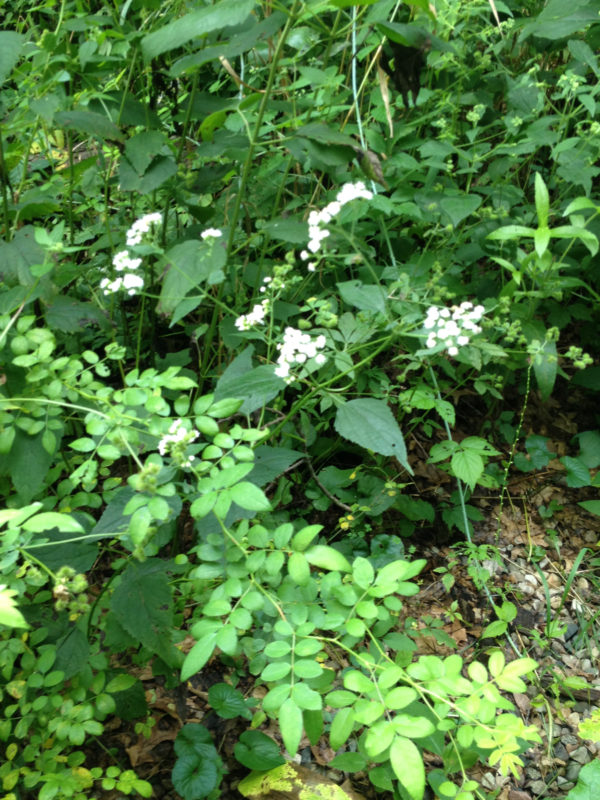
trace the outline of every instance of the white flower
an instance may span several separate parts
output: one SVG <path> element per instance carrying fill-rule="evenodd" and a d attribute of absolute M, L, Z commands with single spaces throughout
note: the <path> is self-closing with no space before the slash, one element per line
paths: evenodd
<path fill-rule="evenodd" d="M 131 258 L 127 250 L 122 250 L 113 257 L 112 263 L 116 271 L 123 271 L 127 269 L 134 270 L 142 263 L 142 258 Z"/>
<path fill-rule="evenodd" d="M 451 309 L 432 306 L 428 308 L 423 325 L 424 329 L 429 331 L 425 344 L 426 349 L 433 349 L 442 341 L 449 355 L 453 357 L 457 356 L 459 352 L 459 347 L 465 347 L 469 342 L 471 337 L 467 333 L 480 333 L 482 329 L 477 323 L 481 318 L 485 310 L 482 305 L 475 306 L 469 301 L 464 301 L 458 306 L 452 306 Z"/>
<path fill-rule="evenodd" d="M 212 228 L 207 228 L 201 233 L 201 237 L 204 241 L 209 238 L 219 238 L 222 236 L 222 232 L 220 229 Z"/>
<path fill-rule="evenodd" d="M 303 364 L 313 357 L 318 365 L 325 363 L 327 357 L 317 352 L 326 346 L 326 337 L 321 334 L 313 340 L 308 333 L 289 326 L 284 331 L 283 341 L 278 345 L 279 355 L 275 372 L 278 377 L 283 377 L 289 384 L 294 380 L 290 375 L 290 369 L 295 364 Z"/>
<path fill-rule="evenodd" d="M 236 319 L 235 324 L 236 328 L 241 331 L 245 331 L 248 330 L 254 326 L 263 322 L 266 314 L 269 309 L 270 302 L 268 298 L 264 298 L 259 304 L 255 304 L 251 312 L 246 315 L 242 315 Z"/>
<path fill-rule="evenodd" d="M 366 187 L 364 182 L 360 181 L 354 184 L 348 183 L 342 186 L 335 199 L 326 205 L 321 211 L 313 210 L 309 213 L 308 219 L 309 233 L 309 240 L 307 244 L 307 249 L 301 251 L 300 256 L 301 260 L 308 261 L 311 253 L 317 254 L 320 249 L 322 240 L 330 235 L 330 231 L 322 226 L 329 224 L 340 212 L 342 207 L 347 203 L 359 198 L 372 199 L 373 195 Z M 310 262 L 308 269 L 314 272 L 314 262 Z"/>
<path fill-rule="evenodd" d="M 128 273 L 124 275 L 122 280 L 124 288 L 127 289 L 129 295 L 135 295 L 139 289 L 143 288 L 144 284 L 144 281 L 142 277 L 131 273 Z"/>
<path fill-rule="evenodd" d="M 194 459 L 194 455 L 186 455 L 185 451 L 188 445 L 199 437 L 199 432 L 194 429 L 189 432 L 184 423 L 181 419 L 176 419 L 171 424 L 167 433 L 161 439 L 158 445 L 158 451 L 163 456 L 170 452 L 173 459 L 180 467 L 189 468 Z"/>
<path fill-rule="evenodd" d="M 126 241 L 128 246 L 134 246 L 138 244 L 142 241 L 144 235 L 149 232 L 152 226 L 160 224 L 162 221 L 162 214 L 158 212 L 154 212 L 145 215 L 132 224 L 126 235 Z"/>

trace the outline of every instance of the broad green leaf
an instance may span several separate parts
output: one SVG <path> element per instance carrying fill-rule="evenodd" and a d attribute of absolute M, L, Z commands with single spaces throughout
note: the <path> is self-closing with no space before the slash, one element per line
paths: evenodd
<path fill-rule="evenodd" d="M 144 57 L 147 61 L 156 57 L 165 52 L 178 48 L 194 39 L 204 37 L 208 34 L 232 26 L 242 25 L 255 6 L 255 0 L 222 0 L 218 4 L 193 11 L 147 35 L 143 38 L 141 44 Z"/>
<path fill-rule="evenodd" d="M 520 42 L 531 35 L 552 40 L 565 38 L 575 33 L 583 31 L 588 25 L 598 21 L 597 5 L 589 0 L 550 0 L 535 18 L 523 25 L 519 40 Z"/>
<path fill-rule="evenodd" d="M 483 460 L 479 454 L 469 449 L 464 450 L 460 449 L 452 457 L 451 462 L 452 472 L 457 478 L 465 483 L 473 490 L 484 471 L 484 464 Z"/>
<path fill-rule="evenodd" d="M 395 731 L 393 723 L 389 720 L 381 720 L 371 727 L 366 736 L 364 746 L 365 752 L 370 758 L 374 759 L 390 746 L 394 737 Z"/>
<path fill-rule="evenodd" d="M 230 685 L 226 683 L 218 683 L 213 685 L 209 688 L 208 695 L 208 700 L 211 707 L 222 719 L 232 719 L 239 716 L 246 719 L 251 719 L 252 715 L 250 710 L 241 692 Z"/>
<path fill-rule="evenodd" d="M 583 766 L 578 775 L 576 786 L 570 790 L 565 800 L 596 800 L 600 795 L 600 760 L 596 759 Z"/>
<path fill-rule="evenodd" d="M 85 134 L 103 139 L 117 141 L 123 141 L 124 136 L 120 129 L 106 116 L 87 110 L 74 109 L 70 111 L 61 111 L 56 113 L 54 119 L 56 124 L 60 127 L 69 128 L 73 128 L 79 132 Z"/>
<path fill-rule="evenodd" d="M 15 596 L 18 593 L 14 590 L 3 588 L 0 591 L 0 624 L 8 627 L 23 628 L 30 628 L 22 614 L 17 607 Z"/>
<path fill-rule="evenodd" d="M 264 493 L 259 487 L 247 481 L 243 481 L 229 488 L 231 499 L 242 508 L 251 511 L 267 511 L 271 509 L 271 505 Z"/>
<path fill-rule="evenodd" d="M 442 198 L 440 201 L 440 207 L 450 220 L 451 224 L 455 227 L 461 222 L 476 211 L 482 203 L 482 197 L 477 194 L 467 194 L 469 195 L 454 196 L 450 195 Z"/>
<path fill-rule="evenodd" d="M 17 62 L 19 58 L 23 44 L 25 43 L 26 37 L 22 34 L 12 31 L 2 31 L 0 34 L 0 85 L 4 82 Z"/>
<path fill-rule="evenodd" d="M 394 716 L 393 723 L 396 731 L 407 737 L 413 738 L 423 738 L 432 735 L 436 728 L 432 721 L 426 717 L 414 716 L 406 714 L 398 714 Z"/>
<path fill-rule="evenodd" d="M 293 550 L 299 552 L 304 551 L 323 528 L 322 525 L 315 524 L 313 525 L 306 526 L 296 533 L 291 540 L 291 546 Z"/>
<path fill-rule="evenodd" d="M 272 367 L 265 365 L 253 367 L 252 362 L 253 347 L 249 346 L 234 359 L 217 381 L 215 389 L 215 397 L 219 399 L 225 397 L 239 397 L 244 399 L 239 412 L 248 415 L 263 407 L 281 392 L 286 382 L 274 375 Z"/>
<path fill-rule="evenodd" d="M 407 471 L 412 475 L 412 469 L 408 463 L 406 449 L 403 437 L 397 422 L 388 406 L 384 401 L 371 398 L 363 398 L 349 401 L 338 408 L 334 424 L 336 431 L 345 438 L 367 449 L 386 456 L 394 456 Z"/>
<path fill-rule="evenodd" d="M 425 789 L 425 769 L 421 754 L 415 744 L 409 739 L 402 736 L 396 736 L 390 748 L 390 762 L 396 776 L 412 800 L 422 800 Z"/>
<path fill-rule="evenodd" d="M 166 315 L 171 315 L 179 303 L 192 291 L 198 294 L 198 288 L 205 282 L 214 282 L 218 280 L 218 276 L 226 261 L 226 252 L 218 240 L 209 244 L 203 241 L 189 240 L 173 247 L 165 254 L 168 270 L 163 281 L 159 302 L 159 310 Z"/>
<path fill-rule="evenodd" d="M 237 761 L 247 768 L 253 770 L 266 771 L 285 763 L 285 759 L 281 756 L 279 746 L 270 737 L 258 730 L 249 730 L 242 733 L 234 748 L 234 754 Z"/>
<path fill-rule="evenodd" d="M 122 574 L 120 582 L 112 595 L 110 607 L 121 626 L 132 636 L 166 661 L 172 658 L 170 639 L 173 615 L 173 604 L 169 578 L 166 572 L 165 563 L 158 559 L 149 559 L 141 563 L 131 563 Z M 190 656 L 191 652 L 186 658 L 186 663 Z"/>
<path fill-rule="evenodd" d="M 359 280 L 353 280 L 344 282 L 338 282 L 337 285 L 341 297 L 344 302 L 362 311 L 368 311 L 379 312 L 385 314 L 386 310 L 386 300 L 387 296 L 385 291 L 381 286 L 365 284 Z"/>
<path fill-rule="evenodd" d="M 354 724 L 354 710 L 350 707 L 345 707 L 337 711 L 332 721 L 329 735 L 330 745 L 334 751 L 343 746 L 353 732 Z"/>
<path fill-rule="evenodd" d="M 56 528 L 61 531 L 76 533 L 83 533 L 83 529 L 80 523 L 67 514 L 52 512 L 45 512 L 36 515 L 23 522 L 21 526 L 23 529 L 31 532 L 40 533 Z"/>
<path fill-rule="evenodd" d="M 348 572 L 352 571 L 350 565 L 346 558 L 337 550 L 332 547 L 325 545 L 314 545 L 304 552 L 307 561 L 311 564 L 320 568 L 335 571 Z"/>
<path fill-rule="evenodd" d="M 175 741 L 174 749 L 178 757 L 173 768 L 171 775 L 174 787 L 177 793 L 188 800 L 207 797 L 217 786 L 220 778 L 218 767 L 220 759 L 207 730 L 201 724 L 187 724 L 180 730 Z"/>
<path fill-rule="evenodd" d="M 600 516 L 600 500 L 591 500 L 589 501 L 581 501 L 577 504 L 583 508 L 590 513 Z"/>
<path fill-rule="evenodd" d="M 181 680 L 185 681 L 202 669 L 211 657 L 216 645 L 217 633 L 212 632 L 198 640 L 186 656 L 181 669 Z"/>
<path fill-rule="evenodd" d="M 287 698 L 283 703 L 279 712 L 278 718 L 281 735 L 287 751 L 292 757 L 296 754 L 302 737 L 303 723 L 303 718 L 302 711 L 291 698 Z"/>
<path fill-rule="evenodd" d="M 304 554 L 297 552 L 293 552 L 288 559 L 288 572 L 292 580 L 299 586 L 305 586 L 310 580 L 310 566 Z"/>
<path fill-rule="evenodd" d="M 560 461 L 566 469 L 566 479 L 567 485 L 571 488 L 580 488 L 591 484 L 591 476 L 588 468 L 580 459 L 568 456 L 560 457 Z"/>
<path fill-rule="evenodd" d="M 398 710 L 404 708 L 417 699 L 417 693 L 415 689 L 405 686 L 400 687 L 396 687 L 386 694 L 384 699 L 386 707 L 391 710 Z"/>

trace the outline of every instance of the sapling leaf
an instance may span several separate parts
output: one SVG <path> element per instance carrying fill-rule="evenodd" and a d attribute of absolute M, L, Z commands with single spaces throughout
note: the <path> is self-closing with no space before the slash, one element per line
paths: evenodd
<path fill-rule="evenodd" d="M 425 789 L 425 769 L 421 754 L 415 744 L 409 739 L 402 736 L 396 736 L 390 748 L 390 762 L 397 778 L 412 800 L 422 800 Z"/>
<path fill-rule="evenodd" d="M 297 752 L 302 735 L 303 725 L 303 718 L 302 711 L 292 699 L 288 698 L 283 703 L 280 709 L 278 717 L 279 725 L 284 744 L 289 754 L 293 757 Z"/>

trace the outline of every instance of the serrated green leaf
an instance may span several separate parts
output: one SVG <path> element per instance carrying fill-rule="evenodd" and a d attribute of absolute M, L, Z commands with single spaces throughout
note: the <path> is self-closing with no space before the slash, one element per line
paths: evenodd
<path fill-rule="evenodd" d="M 384 401 L 371 398 L 364 398 L 349 401 L 338 408 L 335 419 L 334 426 L 337 432 L 345 438 L 367 449 L 386 456 L 394 456 L 407 471 L 412 475 L 412 470 L 407 460 L 407 454 L 403 436 L 397 422 L 388 406 Z"/>

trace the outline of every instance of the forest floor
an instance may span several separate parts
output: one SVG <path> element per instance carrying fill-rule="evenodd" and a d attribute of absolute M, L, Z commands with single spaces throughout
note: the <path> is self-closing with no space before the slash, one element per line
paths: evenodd
<path fill-rule="evenodd" d="M 406 541 L 412 557 L 427 558 L 428 565 L 420 577 L 420 593 L 404 600 L 404 616 L 414 618 L 423 630 L 416 652 L 442 655 L 459 652 L 467 663 L 475 656 L 485 661 L 487 648 L 503 647 L 508 661 L 517 656 L 530 656 L 538 662 L 537 679 L 525 693 L 508 696 L 527 725 L 536 724 L 543 742 L 525 754 L 525 767 L 519 777 L 501 775 L 497 769 L 478 765 L 468 772 L 496 800 L 537 800 L 541 798 L 564 798 L 576 782 L 580 768 L 600 754 L 600 745 L 578 735 L 579 725 L 600 702 L 600 663 L 597 637 L 600 612 L 600 519 L 581 508 L 578 502 L 598 496 L 590 487 L 568 488 L 559 456 L 569 452 L 574 434 L 586 429 L 586 414 L 575 395 L 562 404 L 532 404 L 525 418 L 523 435 L 536 434 L 548 437 L 550 450 L 557 454 L 543 470 L 511 473 L 501 507 L 497 493 L 475 494 L 469 502 L 482 513 L 483 521 L 474 524 L 473 547 L 465 549 L 462 537 L 446 541 L 432 529 Z M 208 690 L 212 684 L 232 679 L 217 657 L 211 660 L 198 676 L 177 689 L 166 689 L 148 667 L 133 673 L 143 682 L 154 725 L 147 733 L 134 733 L 134 723 L 115 719 L 106 726 L 103 744 L 124 754 L 124 765 L 154 785 L 156 797 L 177 800 L 170 778 L 173 763 L 173 742 L 183 723 L 200 722 L 209 729 L 228 771 L 221 786 L 220 798 L 238 798 L 237 784 L 248 772 L 234 759 L 233 748 L 249 723 L 241 718 L 222 720 L 208 706 Z M 364 774 L 345 775 L 327 766 L 334 756 L 325 737 L 315 746 L 304 740 L 297 757 L 298 769 L 306 775 L 311 769 L 341 785 L 352 800 L 386 798 L 387 794 L 375 790 Z M 493 617 L 487 591 L 497 604 L 507 601 L 516 606 L 516 616 L 509 624 L 508 635 L 492 639 L 482 639 L 483 630 Z M 448 475 L 423 462 L 415 467 L 418 482 L 429 489 L 449 481 Z M 250 683 L 236 686 L 248 697 L 260 697 L 264 687 Z M 276 723 L 261 728 L 282 746 Z M 489 575 L 486 592 L 476 580 L 482 567 Z M 298 800 L 293 793 L 277 793 L 277 799 Z M 431 754 L 425 760 L 431 769 L 439 765 Z"/>

